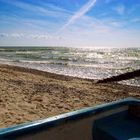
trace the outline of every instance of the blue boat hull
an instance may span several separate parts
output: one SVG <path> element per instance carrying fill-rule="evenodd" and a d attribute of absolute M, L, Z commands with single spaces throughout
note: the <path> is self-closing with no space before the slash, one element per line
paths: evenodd
<path fill-rule="evenodd" d="M 128 99 L 113 102 L 111 103 L 100 105 L 95 107 L 91 107 L 60 115 L 45 119 L 19 125 L 10 127 L 8 128 L 0 129 L 0 140 L 106 140 L 104 139 L 111 140 L 122 140 L 136 138 L 140 138 L 140 120 L 138 119 L 133 119 L 128 117 L 129 106 L 132 105 L 140 105 L 140 101 L 136 99 L 132 98 L 126 98 Z M 134 131 L 132 135 L 132 130 Z M 117 125 L 120 124 L 122 125 Z"/>

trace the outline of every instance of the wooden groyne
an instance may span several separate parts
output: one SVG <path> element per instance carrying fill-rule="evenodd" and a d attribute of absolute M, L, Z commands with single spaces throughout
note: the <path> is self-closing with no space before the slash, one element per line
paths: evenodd
<path fill-rule="evenodd" d="M 140 75 L 140 69 L 136 70 L 131 72 L 129 72 L 115 76 L 114 76 L 100 80 L 97 81 L 97 83 L 101 83 L 114 82 L 125 80 L 134 79 L 132 78 L 139 77 Z"/>

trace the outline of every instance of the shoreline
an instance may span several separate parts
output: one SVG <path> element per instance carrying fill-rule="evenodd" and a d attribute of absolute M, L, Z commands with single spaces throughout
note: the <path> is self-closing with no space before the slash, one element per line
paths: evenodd
<path fill-rule="evenodd" d="M 0 111 L 1 109 L 0 116 L 0 128 L 35 120 L 41 119 L 68 112 L 86 107 L 93 106 L 104 103 L 128 97 L 135 97 L 140 99 L 140 87 L 131 86 L 118 84 L 119 83 L 114 83 L 96 84 L 96 80 L 88 79 L 84 79 L 75 77 L 56 74 L 42 71 L 38 70 L 15 66 L 0 64 Z"/>
<path fill-rule="evenodd" d="M 109 83 L 113 83 L 113 82 L 118 85 L 121 85 L 133 87 L 140 88 L 140 86 L 138 85 L 126 84 L 128 83 L 123 84 L 123 82 L 120 82 L 123 81 L 123 80 L 118 81 L 120 80 L 109 81 L 111 80 L 109 79 L 114 79 L 116 77 L 120 77 L 120 75 L 127 75 L 125 74 L 130 73 L 132 72 L 127 72 L 123 74 L 120 74 L 116 76 L 112 76 L 107 78 L 97 79 L 93 79 L 78 77 L 69 75 L 61 74 L 56 73 L 52 72 L 45 71 L 38 69 L 31 68 L 23 66 L 24 67 L 20 66 L 11 64 L 6 64 L 0 63 L 0 69 L 1 67 L 5 68 L 9 68 L 13 70 L 17 70 L 21 72 L 31 73 L 33 74 L 40 75 L 44 76 L 44 75 L 50 78 L 53 78 L 58 77 L 56 78 L 62 80 L 66 80 L 70 81 L 68 80 L 73 79 L 85 80 L 90 81 L 96 84 L 97 82 L 97 84 L 102 83 L 102 84 L 107 82 L 109 85 Z M 134 78 L 130 79 L 128 77 L 128 80 L 132 80 Z M 105 82 L 100 82 L 103 81 L 104 81 L 105 79 Z M 125 81 L 125 78 L 124 80 Z"/>

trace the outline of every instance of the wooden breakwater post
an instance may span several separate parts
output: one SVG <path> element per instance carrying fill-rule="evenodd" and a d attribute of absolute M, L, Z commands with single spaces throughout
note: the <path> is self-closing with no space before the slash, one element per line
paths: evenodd
<path fill-rule="evenodd" d="M 115 76 L 114 76 L 100 80 L 97 81 L 97 83 L 101 83 L 114 82 L 125 80 L 134 79 L 132 78 L 139 77 L 140 75 L 140 69 L 136 70 L 131 72 L 129 72 Z"/>

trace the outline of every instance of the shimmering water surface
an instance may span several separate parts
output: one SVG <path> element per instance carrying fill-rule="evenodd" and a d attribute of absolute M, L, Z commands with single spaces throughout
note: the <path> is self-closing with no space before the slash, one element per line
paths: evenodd
<path fill-rule="evenodd" d="M 140 69 L 140 49 L 138 48 L 129 48 L 124 49 L 108 48 L 73 48 L 53 47 L 0 47 L 0 63 L 1 63 L 20 66 L 37 69 L 54 73 L 73 76 L 85 78 L 95 79 L 99 79 L 106 78 L 111 76 L 138 69 Z M 138 78 L 126 81 L 123 81 L 124 84 L 131 84 L 133 85 L 140 86 L 140 77 L 138 77 Z"/>

